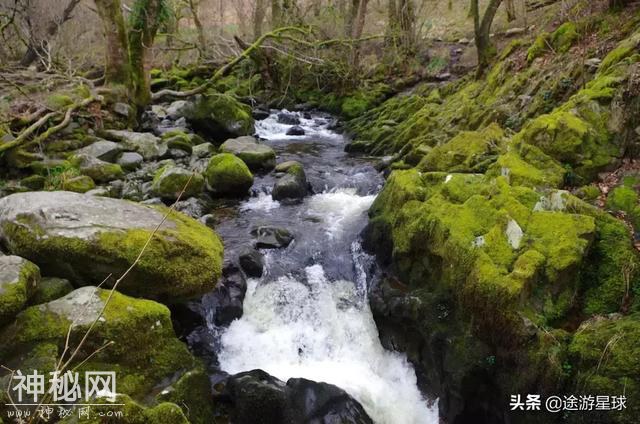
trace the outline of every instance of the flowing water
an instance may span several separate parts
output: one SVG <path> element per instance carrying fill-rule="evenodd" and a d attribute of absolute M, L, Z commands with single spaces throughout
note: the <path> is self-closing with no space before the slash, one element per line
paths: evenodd
<path fill-rule="evenodd" d="M 220 368 L 231 374 L 259 368 L 284 381 L 295 376 L 335 384 L 359 401 L 374 421 L 381 424 L 425 424 L 438 422 L 437 404 L 429 405 L 418 389 L 414 370 L 403 354 L 387 351 L 382 347 L 367 299 L 368 286 L 375 268 L 375 260 L 360 249 L 359 236 L 367 221 L 367 212 L 382 184 L 382 179 L 369 162 L 348 156 L 344 151 L 345 137 L 330 130 L 333 120 L 329 115 L 299 115 L 306 136 L 286 136 L 287 125 L 278 124 L 275 114 L 257 124 L 257 134 L 278 153 L 278 161 L 297 160 L 303 164 L 314 193 L 298 204 L 282 204 L 271 199 L 270 192 L 276 179 L 272 174 L 256 177 L 252 198 L 229 210 L 226 218 L 216 228 L 223 238 L 228 257 L 233 258 L 242 247 L 252 244 L 250 229 L 257 225 L 268 225 L 286 228 L 296 236 L 294 242 L 287 249 L 265 250 L 265 273 L 261 279 L 249 279 L 242 319 L 233 321 L 227 329 L 210 324 Z"/>

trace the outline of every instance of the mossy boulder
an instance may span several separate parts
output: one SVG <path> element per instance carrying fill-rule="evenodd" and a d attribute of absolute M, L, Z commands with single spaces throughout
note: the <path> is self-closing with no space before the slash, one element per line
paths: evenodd
<path fill-rule="evenodd" d="M 122 147 L 120 144 L 110 141 L 98 139 L 94 142 L 75 151 L 74 154 L 85 155 L 107 162 L 115 162 L 116 158 L 122 151 Z"/>
<path fill-rule="evenodd" d="M 231 153 L 243 160 L 252 172 L 259 171 L 270 171 L 275 167 L 276 161 L 276 155 L 274 150 L 270 147 L 264 144 L 259 143 L 255 137 L 245 136 L 227 140 L 220 146 L 220 151 L 224 153 Z"/>
<path fill-rule="evenodd" d="M 371 223 L 367 232 L 370 245 L 389 246 L 396 271 L 405 282 L 418 287 L 433 279 L 460 289 L 460 295 L 467 302 L 470 310 L 477 310 L 479 326 L 484 316 L 494 321 L 500 317 L 503 331 L 513 337 L 520 333 L 520 321 L 515 315 L 524 300 L 528 304 L 527 315 L 533 322 L 545 323 L 564 318 L 573 304 L 572 295 L 579 283 L 576 272 L 582 263 L 594 238 L 595 224 L 593 217 L 564 211 L 555 203 L 542 202 L 540 194 L 530 188 L 509 186 L 503 176 L 493 179 L 480 175 L 425 173 L 410 171 L 395 171 L 371 208 Z M 549 209 L 548 204 L 558 206 Z"/>
<path fill-rule="evenodd" d="M 109 182 L 124 176 L 124 172 L 120 166 L 120 165 L 107 162 L 85 154 L 78 154 L 70 157 L 69 160 L 73 166 L 78 168 L 81 174 L 85 175 L 98 182 Z"/>
<path fill-rule="evenodd" d="M 153 180 L 152 189 L 155 194 L 166 200 L 176 200 L 184 189 L 183 198 L 184 199 L 201 193 L 204 187 L 204 179 L 202 175 L 179 167 L 169 165 L 158 170 Z"/>
<path fill-rule="evenodd" d="M 112 284 L 133 264 L 152 234 L 167 212 L 167 208 L 136 204 L 123 200 L 65 192 L 33 192 L 16 194 L 0 199 L 0 239 L 10 252 L 25 257 L 37 264 L 48 274 L 67 278 L 77 286 L 98 284 L 111 275 L 106 284 Z M 172 212 L 155 234 L 139 261 L 119 286 L 119 290 L 132 295 L 163 300 L 175 301 L 200 295 L 212 290 L 221 274 L 222 246 L 220 239 L 211 229 L 177 212 Z"/>
<path fill-rule="evenodd" d="M 95 183 L 91 177 L 84 175 L 80 176 L 76 176 L 65 180 L 60 188 L 64 190 L 79 193 L 85 193 L 95 188 Z"/>
<path fill-rule="evenodd" d="M 227 153 L 224 153 L 213 156 L 210 160 L 204 173 L 208 189 L 218 196 L 225 197 L 241 197 L 246 195 L 253 184 L 253 176 L 250 170 L 242 160 L 234 155 Z"/>
<path fill-rule="evenodd" d="M 626 396 L 626 406 L 623 410 L 603 411 L 590 414 L 591 422 L 629 424 L 636 423 L 640 412 L 640 346 L 637 342 L 640 338 L 640 313 L 627 316 L 616 314 L 595 317 L 583 323 L 574 336 L 569 346 L 570 361 L 575 367 L 575 380 L 578 393 L 586 395 L 605 394 L 609 396 Z M 582 422 L 578 416 L 568 422 Z"/>
<path fill-rule="evenodd" d="M 273 188 L 272 197 L 275 200 L 298 200 L 303 198 L 308 194 L 309 186 L 304 170 L 301 164 L 294 161 L 279 164 L 279 169 L 286 174 L 279 178 Z"/>
<path fill-rule="evenodd" d="M 92 287 L 83 287 L 72 292 L 62 298 L 26 309 L 17 316 L 14 324 L 5 328 L 2 333 L 3 340 L 11 341 L 0 346 L 0 360 L 4 363 L 12 363 L 18 360 L 22 361 L 23 372 L 36 362 L 39 366 L 38 371 L 45 374 L 51 371 L 64 348 L 69 333 L 69 345 L 77 353 L 72 362 L 78 372 L 107 370 L 116 372 L 118 393 L 127 395 L 139 402 L 147 403 L 153 394 L 175 381 L 186 372 L 199 368 L 199 363 L 191 354 L 186 345 L 179 341 L 174 333 L 169 310 L 166 306 L 149 300 L 137 299 L 113 292 Z M 92 324 L 92 329 L 83 343 L 81 341 Z"/>
<path fill-rule="evenodd" d="M 503 176 L 509 180 L 511 184 L 532 187 L 552 187 L 559 188 L 564 184 L 566 169 L 558 162 L 543 152 L 537 147 L 523 143 L 512 142 L 509 150 L 500 155 L 495 163 L 488 168 L 487 176 Z"/>
<path fill-rule="evenodd" d="M 482 172 L 496 160 L 505 140 L 504 132 L 497 124 L 493 124 L 480 131 L 461 132 L 449 141 L 430 150 L 419 163 L 419 168 L 426 171 L 472 172 Z"/>
<path fill-rule="evenodd" d="M 12 321 L 15 316 L 25 307 L 33 296 L 40 279 L 40 270 L 36 265 L 27 260 L 17 256 L 4 256 L 0 255 L 0 328 Z"/>
<path fill-rule="evenodd" d="M 606 204 L 607 208 L 615 212 L 623 212 L 636 229 L 640 227 L 640 209 L 638 193 L 633 188 L 622 185 L 613 189 L 607 196 Z"/>
<path fill-rule="evenodd" d="M 193 102 L 188 104 L 184 110 L 184 115 L 187 120 L 195 130 L 216 141 L 221 142 L 231 137 L 236 137 L 254 134 L 254 121 L 252 116 L 250 107 L 241 103 L 232 96 L 228 95 L 215 93 L 208 95 L 201 95 Z"/>
<path fill-rule="evenodd" d="M 568 51 L 574 43 L 574 42 L 578 40 L 580 36 L 577 25 L 572 22 L 566 22 L 559 27 L 551 34 L 551 42 L 555 50 L 559 53 L 564 53 Z"/>
<path fill-rule="evenodd" d="M 74 290 L 74 288 L 68 279 L 52 277 L 44 277 L 37 285 L 33 296 L 30 301 L 30 303 L 35 305 L 49 302 L 57 299 L 63 297 Z"/>

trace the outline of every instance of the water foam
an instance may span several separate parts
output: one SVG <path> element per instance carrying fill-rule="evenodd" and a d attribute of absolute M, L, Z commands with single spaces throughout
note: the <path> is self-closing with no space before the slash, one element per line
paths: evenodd
<path fill-rule="evenodd" d="M 331 238 L 339 237 L 362 217 L 368 210 L 375 199 L 376 195 L 362 196 L 357 196 L 355 188 L 341 188 L 312 196 L 308 201 L 308 213 L 321 221 L 325 224 L 327 235 Z"/>

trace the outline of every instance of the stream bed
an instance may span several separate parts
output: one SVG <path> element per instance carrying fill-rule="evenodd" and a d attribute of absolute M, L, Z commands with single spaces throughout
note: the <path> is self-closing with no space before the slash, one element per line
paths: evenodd
<path fill-rule="evenodd" d="M 262 277 L 248 280 L 242 315 L 228 326 L 218 326 L 210 318 L 207 324 L 210 344 L 221 370 L 230 374 L 260 369 L 283 381 L 298 377 L 337 385 L 360 402 L 373 421 L 380 424 L 425 424 L 438 422 L 437 402 L 426 402 L 418 388 L 414 369 L 403 354 L 386 350 L 382 347 L 368 301 L 368 290 L 376 270 L 375 258 L 364 252 L 360 244 L 360 234 L 367 222 L 367 212 L 384 182 L 370 161 L 344 153 L 345 137 L 332 129 L 336 119 L 326 114 L 295 113 L 306 134 L 302 136 L 286 136 L 289 125 L 278 123 L 276 110 L 267 119 L 256 122 L 256 134 L 277 152 L 278 162 L 293 160 L 302 163 L 313 192 L 301 202 L 284 204 L 271 199 L 271 190 L 277 178 L 273 173 L 256 176 L 250 199 L 217 211 L 218 220 L 216 230 L 224 240 L 227 261 L 235 261 L 242 250 L 254 243 L 251 228 L 267 225 L 286 229 L 294 235 L 294 241 L 285 249 L 263 249 L 265 264 Z M 207 313 L 207 302 L 203 300 L 203 307 Z"/>

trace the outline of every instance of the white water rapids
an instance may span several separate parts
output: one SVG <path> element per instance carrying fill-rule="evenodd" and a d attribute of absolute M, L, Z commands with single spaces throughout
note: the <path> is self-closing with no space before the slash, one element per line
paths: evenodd
<path fill-rule="evenodd" d="M 231 374 L 260 368 L 283 381 L 296 377 L 334 384 L 343 389 L 360 402 L 372 419 L 379 424 L 438 424 L 437 404 L 429 406 L 418 389 L 414 369 L 403 354 L 387 351 L 382 347 L 366 296 L 366 276 L 358 261 L 363 254 L 358 242 L 353 241 L 350 253 L 357 281 L 329 281 L 320 262 L 305 266 L 297 279 L 289 275 L 273 279 L 267 274 L 261 280 L 249 279 L 242 318 L 231 323 L 221 337 L 221 346 L 218 356 L 221 369 Z M 329 245 L 339 240 L 350 242 L 346 237 L 353 238 L 353 227 L 366 222 L 366 213 L 375 198 L 374 195 L 358 195 L 355 189 L 340 188 L 308 197 L 301 206 L 301 215 L 314 218 L 314 225 L 321 225 L 326 239 L 321 241 Z M 246 205 L 245 209 L 260 208 L 276 215 L 281 206 L 262 195 Z M 267 252 L 267 271 L 274 254 Z"/>

